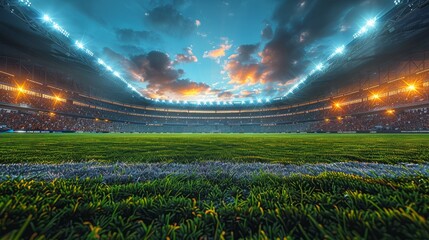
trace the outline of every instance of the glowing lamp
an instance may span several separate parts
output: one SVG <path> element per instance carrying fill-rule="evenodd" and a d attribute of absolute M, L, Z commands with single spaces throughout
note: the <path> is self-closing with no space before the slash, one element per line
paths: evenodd
<path fill-rule="evenodd" d="M 335 54 L 342 54 L 344 52 L 345 46 L 344 45 L 340 47 L 339 47 L 335 50 Z"/>
<path fill-rule="evenodd" d="M 411 84 L 407 86 L 407 90 L 410 91 L 416 91 L 416 86 L 413 84 Z"/>
<path fill-rule="evenodd" d="M 76 41 L 75 43 L 77 47 L 77 48 L 82 49 L 84 49 L 84 47 L 83 43 L 79 42 L 81 41 Z"/>
<path fill-rule="evenodd" d="M 393 115 L 395 112 L 395 110 L 390 109 L 385 112 L 389 115 Z"/>
<path fill-rule="evenodd" d="M 372 97 L 372 99 L 376 100 L 380 100 L 380 98 L 379 94 L 373 94 Z"/>
<path fill-rule="evenodd" d="M 370 27 L 374 27 L 376 23 L 376 18 L 371 18 L 373 19 L 368 20 L 366 24 L 366 25 Z"/>
<path fill-rule="evenodd" d="M 51 21 L 50 17 L 48 15 L 44 15 L 43 18 L 44 21 L 49 22 Z"/>
<path fill-rule="evenodd" d="M 334 107 L 337 108 L 341 108 L 341 104 L 339 103 L 334 103 Z"/>

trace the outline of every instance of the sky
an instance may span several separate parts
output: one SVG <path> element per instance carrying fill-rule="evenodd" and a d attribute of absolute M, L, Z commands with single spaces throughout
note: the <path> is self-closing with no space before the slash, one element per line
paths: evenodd
<path fill-rule="evenodd" d="M 282 97 L 293 85 L 341 46 L 347 44 L 369 19 L 379 17 L 394 6 L 393 0 L 142 0 L 32 0 L 33 6 L 40 12 L 47 15 L 70 33 L 72 38 L 80 41 L 98 57 L 111 66 L 133 86 L 147 98 L 157 99 L 191 101 L 227 101 Z"/>

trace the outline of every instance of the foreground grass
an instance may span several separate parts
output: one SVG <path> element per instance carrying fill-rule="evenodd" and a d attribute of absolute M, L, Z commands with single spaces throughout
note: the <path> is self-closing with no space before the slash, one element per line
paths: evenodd
<path fill-rule="evenodd" d="M 405 134 L 357 134 L 351 135 L 329 134 L 169 134 L 23 134 L 0 134 L 0 163 L 55 163 L 68 161 L 81 162 L 92 160 L 100 162 L 168 162 L 184 163 L 206 161 L 257 162 L 284 163 L 309 163 L 355 161 L 391 163 L 406 162 L 423 162 L 429 160 L 429 135 Z"/>
<path fill-rule="evenodd" d="M 429 239 L 429 224 L 426 220 L 429 216 L 429 178 L 421 177 L 410 179 L 404 178 L 395 180 L 364 178 L 349 175 L 332 173 L 313 177 L 307 176 L 282 178 L 268 175 L 261 175 L 245 180 L 217 177 L 205 178 L 192 176 L 182 177 L 172 177 L 140 183 L 106 184 L 96 180 L 57 180 L 50 182 L 23 180 L 9 180 L 0 183 L 0 235 L 5 238 L 46 239 L 106 238 L 135 239 L 187 239 L 274 238 L 335 239 L 370 238 L 375 239 Z"/>

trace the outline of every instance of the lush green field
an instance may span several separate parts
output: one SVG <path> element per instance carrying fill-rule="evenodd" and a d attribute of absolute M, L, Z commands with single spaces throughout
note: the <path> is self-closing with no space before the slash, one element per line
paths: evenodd
<path fill-rule="evenodd" d="M 106 182 L 102 179 L 59 179 L 48 181 L 5 177 L 4 172 L 0 184 L 0 239 L 236 239 L 240 238 L 271 239 L 429 239 L 429 175 L 423 173 L 419 176 L 403 176 L 395 178 L 374 178 L 328 172 L 318 176 L 303 175 L 284 177 L 260 173 L 247 177 L 240 178 L 220 173 L 208 175 L 170 176 L 139 182 L 133 180 Z M 106 163 L 174 162 L 182 163 L 209 161 L 287 163 L 315 163 L 353 161 L 391 163 L 409 162 L 418 163 L 427 163 L 429 159 L 429 135 L 394 135 L 286 134 L 72 134 L 0 134 L 0 163 L 50 163 L 94 161 Z"/>
<path fill-rule="evenodd" d="M 83 238 L 126 239 L 209 239 L 236 238 L 283 239 L 287 237 L 309 239 L 429 239 L 429 224 L 426 220 L 429 216 L 429 178 L 399 179 L 393 180 L 367 179 L 341 174 L 327 174 L 316 177 L 296 177 L 282 178 L 264 175 L 242 180 L 211 178 L 175 177 L 139 183 L 107 185 L 93 180 L 78 181 L 74 180 L 58 180 L 50 183 L 35 181 L 8 181 L 0 183 L 0 235 L 14 239 L 24 238 L 69 239 Z"/>
<path fill-rule="evenodd" d="M 214 160 L 240 162 L 308 163 L 348 161 L 381 162 L 386 163 L 409 162 L 422 162 L 429 159 L 429 135 L 418 135 L 392 134 L 388 135 L 376 134 L 353 134 L 349 135 L 333 134 L 69 134 L 21 134 L 0 134 L 0 163 L 16 163 L 20 162 L 37 163 L 57 163 L 67 161 L 78 162 L 92 160 L 104 162 L 176 162 L 183 163 Z"/>

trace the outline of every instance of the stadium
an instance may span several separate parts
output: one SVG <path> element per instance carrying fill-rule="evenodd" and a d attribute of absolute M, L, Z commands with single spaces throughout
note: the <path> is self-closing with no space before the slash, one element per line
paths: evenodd
<path fill-rule="evenodd" d="M 111 2 L 86 8 L 83 2 L 53 3 L 53 7 L 35 0 L 0 0 L 0 236 L 5 239 L 366 239 L 429 239 L 429 233 L 429 79 L 429 0 L 349 1 L 321 10 L 322 1 L 273 1 L 263 6 L 253 1 L 206 3 L 190 0 L 116 3 Z M 132 17 L 131 11 L 142 8 L 145 31 L 110 26 Z M 226 18 L 244 19 L 250 9 L 260 9 L 263 30 L 246 17 L 245 27 L 233 22 L 225 23 Z M 362 20 L 362 13 L 373 6 L 376 12 Z M 131 12 L 124 15 L 115 9 L 115 3 Z M 111 13 L 105 20 L 97 17 L 104 11 Z M 191 46 L 176 54 L 182 43 Z M 347 25 L 347 20 L 360 21 L 358 25 Z M 231 37 L 215 36 L 217 30 Z M 342 20 L 341 27 L 332 19 Z M 195 14 L 195 20 L 185 16 Z M 207 11 L 206 16 L 196 10 Z"/>

